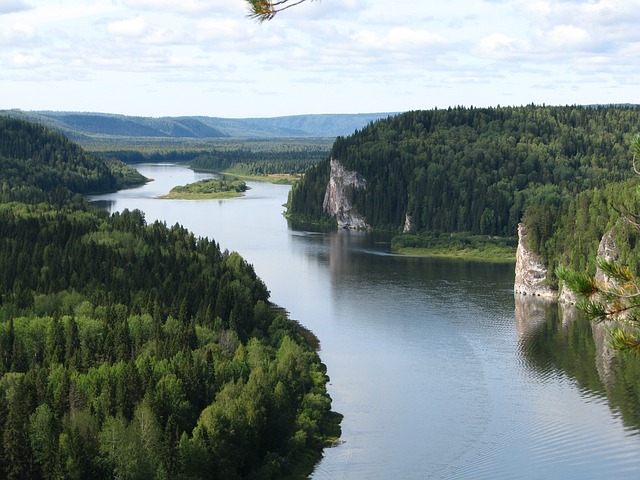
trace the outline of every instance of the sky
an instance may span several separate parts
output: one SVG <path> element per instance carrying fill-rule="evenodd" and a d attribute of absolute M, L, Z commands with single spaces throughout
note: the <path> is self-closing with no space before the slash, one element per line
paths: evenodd
<path fill-rule="evenodd" d="M 241 118 L 305 114 L 395 112 L 456 106 L 550 105 L 640 103 L 640 0 L 311 0 L 282 12 L 269 22 L 258 23 L 248 17 L 245 0 L 0 0 L 0 109 L 102 112 L 155 117 L 193 115 Z"/>

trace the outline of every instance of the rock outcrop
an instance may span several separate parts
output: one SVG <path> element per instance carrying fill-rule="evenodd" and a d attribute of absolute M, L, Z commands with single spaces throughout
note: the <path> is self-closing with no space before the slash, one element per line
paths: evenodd
<path fill-rule="evenodd" d="M 539 257 L 529 249 L 527 239 L 528 238 L 525 225 L 521 223 L 518 227 L 518 234 L 519 238 L 516 256 L 516 265 L 514 291 L 516 294 L 537 296 L 552 299 L 558 299 L 558 292 L 548 287 L 546 283 L 547 272 L 548 270 Z"/>
<path fill-rule="evenodd" d="M 330 215 L 336 218 L 339 228 L 362 229 L 370 229 L 363 216 L 356 211 L 352 204 L 349 194 L 350 189 L 366 189 L 366 182 L 363 176 L 359 173 L 346 170 L 340 162 L 336 159 L 331 159 L 330 164 L 331 168 L 330 177 L 325 194 L 323 205 L 324 211 Z"/>
<path fill-rule="evenodd" d="M 609 261 L 613 261 L 615 262 L 619 260 L 619 251 L 615 243 L 614 230 L 610 230 L 604 234 L 598 247 L 597 258 Z M 609 282 L 609 278 L 598 268 L 595 275 L 595 279 L 599 282 L 605 283 L 605 284 Z"/>
<path fill-rule="evenodd" d="M 413 220 L 411 216 L 407 213 L 405 216 L 405 222 L 403 228 L 403 234 L 405 234 L 410 233 L 413 227 Z"/>
<path fill-rule="evenodd" d="M 575 305 L 578 299 L 577 295 L 568 289 L 561 287 L 559 291 L 553 290 L 546 285 L 547 268 L 536 254 L 528 248 L 526 227 L 519 223 L 518 232 L 519 238 L 516 256 L 514 291 L 516 294 L 537 296 L 559 301 L 562 304 L 568 304 Z M 596 257 L 616 262 L 619 258 L 619 253 L 614 238 L 614 230 L 610 230 L 602 236 Z M 596 280 L 606 283 L 608 280 L 602 271 L 598 269 L 595 276 Z"/>

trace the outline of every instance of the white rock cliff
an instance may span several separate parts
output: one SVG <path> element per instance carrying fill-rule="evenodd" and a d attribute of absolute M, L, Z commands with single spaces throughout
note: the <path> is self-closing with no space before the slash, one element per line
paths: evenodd
<path fill-rule="evenodd" d="M 370 229 L 363 216 L 357 212 L 353 206 L 349 197 L 349 189 L 366 189 L 366 182 L 363 176 L 356 172 L 346 170 L 337 159 L 331 159 L 330 164 L 331 168 L 330 175 L 330 179 L 327 186 L 323 203 L 323 208 L 326 213 L 336 218 L 339 228 L 362 229 Z"/>
<path fill-rule="evenodd" d="M 518 231 L 519 240 L 516 255 L 516 260 L 514 290 L 516 294 L 536 296 L 558 301 L 562 304 L 570 304 L 575 305 L 578 299 L 577 295 L 568 289 L 560 287 L 560 291 L 553 290 L 547 286 L 545 281 L 548 269 L 542 262 L 539 257 L 528 248 L 527 235 L 525 224 L 519 224 Z M 598 248 L 597 257 L 615 261 L 619 259 L 619 253 L 614 240 L 614 230 L 604 233 Z M 609 281 L 599 268 L 595 276 L 596 280 L 603 282 Z"/>
<path fill-rule="evenodd" d="M 521 223 L 518 227 L 518 234 L 519 240 L 516 255 L 516 262 L 514 291 L 516 294 L 529 295 L 553 299 L 557 299 L 558 293 L 550 288 L 546 285 L 547 269 L 539 257 L 529 249 L 527 239 L 528 237 L 525 225 Z"/>

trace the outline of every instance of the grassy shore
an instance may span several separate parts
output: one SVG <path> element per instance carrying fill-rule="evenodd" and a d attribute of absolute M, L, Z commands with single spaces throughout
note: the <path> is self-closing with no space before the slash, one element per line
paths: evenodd
<path fill-rule="evenodd" d="M 300 174 L 277 174 L 255 175 L 240 174 L 232 170 L 218 172 L 221 174 L 235 177 L 247 181 L 266 182 L 276 184 L 292 185 L 298 181 L 303 176 Z"/>
<path fill-rule="evenodd" d="M 170 199 L 193 200 L 223 199 L 225 199 L 240 197 L 244 196 L 244 193 L 230 192 L 202 193 L 187 193 L 171 192 L 167 194 L 159 197 L 158 198 L 164 199 Z"/>
<path fill-rule="evenodd" d="M 415 256 L 425 256 L 497 263 L 514 263 L 516 258 L 516 243 L 514 239 L 495 237 L 471 235 L 462 233 L 448 234 L 427 233 L 419 235 L 400 235 L 393 238 L 392 243 L 392 251 L 399 254 Z"/>
<path fill-rule="evenodd" d="M 417 256 L 434 257 L 458 259 L 469 261 L 478 261 L 496 263 L 513 263 L 516 259 L 515 251 L 511 250 L 499 251 L 487 251 L 471 249 L 451 250 L 450 251 L 439 249 L 405 247 L 394 251 L 394 253 L 410 256 Z"/>

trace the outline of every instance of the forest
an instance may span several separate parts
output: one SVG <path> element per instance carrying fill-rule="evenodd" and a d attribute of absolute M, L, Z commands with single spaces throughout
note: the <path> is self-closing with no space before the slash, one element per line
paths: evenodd
<path fill-rule="evenodd" d="M 550 266 L 549 282 L 555 285 L 554 266 L 561 264 L 584 270 L 593 270 L 596 250 L 602 234 L 616 222 L 624 205 L 635 212 L 637 176 L 632 169 L 629 142 L 640 126 L 640 106 L 574 106 L 554 107 L 530 105 L 521 107 L 465 108 L 409 112 L 372 123 L 350 136 L 337 138 L 330 154 L 349 170 L 358 172 L 366 178 L 367 188 L 350 191 L 354 205 L 374 229 L 385 229 L 400 233 L 407 214 L 411 219 L 411 235 L 398 236 L 393 242 L 401 247 L 421 246 L 450 233 L 516 238 L 518 224 L 523 221 L 531 234 L 531 246 Z M 329 163 L 327 159 L 306 171 L 304 179 L 291 190 L 287 211 L 292 218 L 327 223 L 322 204 L 329 177 Z M 639 268 L 632 252 L 636 244 L 634 233 L 627 229 L 620 232 L 623 258 Z"/>
<path fill-rule="evenodd" d="M 532 206 L 565 204 L 577 193 L 627 179 L 633 175 L 628 146 L 630 138 L 640 123 L 640 107 L 587 106 L 548 107 L 532 105 L 521 107 L 469 108 L 461 107 L 444 110 L 413 111 L 375 122 L 347 137 L 339 137 L 333 145 L 331 157 L 339 160 L 347 170 L 360 172 L 366 180 L 367 188 L 351 192 L 354 205 L 373 228 L 400 231 L 407 215 L 412 219 L 412 234 L 424 231 L 445 232 L 466 232 L 485 235 L 514 236 L 525 212 Z M 293 189 L 289 203 L 289 211 L 292 216 L 323 217 L 322 200 L 329 176 L 329 163 L 327 159 L 306 171 L 305 179 Z"/>
<path fill-rule="evenodd" d="M 89 150 L 108 161 L 116 159 L 127 164 L 148 163 L 183 163 L 198 171 L 206 171 L 260 180 L 275 181 L 278 175 L 298 178 L 311 166 L 326 158 L 330 150 L 330 141 L 326 139 L 292 139 L 250 140 L 243 139 L 209 140 L 176 139 L 169 141 L 154 139 L 140 139 L 134 140 L 117 141 L 118 148 L 114 148 L 114 141 L 86 142 Z"/>
<path fill-rule="evenodd" d="M 57 134 L 31 123 L 0 118 L 1 167 L 0 247 L 0 476 L 9 479 L 120 479 L 278 478 L 310 471 L 327 442 L 339 435 L 339 415 L 331 411 L 331 400 L 326 391 L 327 373 L 317 354 L 317 339 L 269 301 L 269 290 L 246 261 L 236 253 L 221 250 L 215 240 L 196 237 L 181 226 L 146 222 L 141 211 L 125 211 L 111 215 L 90 205 L 82 194 L 121 188 L 130 176 L 128 168 L 113 167 Z"/>
<path fill-rule="evenodd" d="M 0 117 L 0 166 L 3 200 L 36 198 L 29 195 L 42 196 L 42 192 L 51 193 L 61 189 L 79 194 L 115 191 L 119 189 L 142 184 L 147 180 L 134 169 L 121 161 L 113 159 L 103 161 L 88 153 L 61 135 L 51 135 L 45 127 L 36 124 Z"/>

